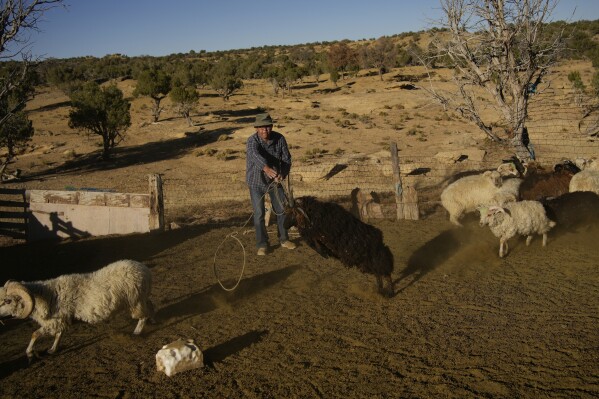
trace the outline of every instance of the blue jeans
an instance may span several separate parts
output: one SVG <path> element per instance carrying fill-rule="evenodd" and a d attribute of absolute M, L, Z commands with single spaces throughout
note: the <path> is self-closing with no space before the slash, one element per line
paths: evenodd
<path fill-rule="evenodd" d="M 250 195 L 254 214 L 253 218 L 256 237 L 256 248 L 268 248 L 268 235 L 265 224 L 265 202 L 264 197 L 266 193 L 260 189 L 250 187 Z M 282 202 L 286 199 L 283 188 L 279 185 L 270 188 L 268 192 L 270 196 L 272 207 L 277 219 L 278 233 L 279 242 L 283 242 L 288 240 L 288 234 L 284 226 L 285 217 L 284 212 L 284 205 Z"/>

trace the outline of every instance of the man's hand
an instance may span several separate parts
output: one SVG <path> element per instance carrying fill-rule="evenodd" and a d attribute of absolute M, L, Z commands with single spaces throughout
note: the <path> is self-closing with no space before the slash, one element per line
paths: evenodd
<path fill-rule="evenodd" d="M 279 176 L 277 171 L 274 169 L 266 165 L 263 168 L 264 173 L 270 178 L 272 179 L 276 179 Z"/>

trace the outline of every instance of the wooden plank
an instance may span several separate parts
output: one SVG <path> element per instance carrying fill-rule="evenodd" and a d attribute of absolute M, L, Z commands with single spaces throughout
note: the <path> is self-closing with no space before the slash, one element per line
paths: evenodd
<path fill-rule="evenodd" d="M 79 196 L 77 191 L 72 191 L 43 190 L 27 190 L 28 195 L 30 203 L 44 203 L 67 204 L 77 204 Z"/>
<path fill-rule="evenodd" d="M 408 186 L 403 191 L 402 196 L 403 210 L 404 214 L 404 218 L 408 220 L 419 220 L 418 194 L 414 187 Z"/>
<path fill-rule="evenodd" d="M 149 208 L 150 206 L 150 195 L 148 194 L 130 194 L 130 207 L 135 208 Z"/>
<path fill-rule="evenodd" d="M 0 188 L 0 194 L 13 195 L 20 195 L 24 196 L 25 194 L 25 189 L 20 189 L 4 188 Z"/>
<path fill-rule="evenodd" d="M 23 200 L 24 201 L 16 201 L 4 200 L 0 200 L 0 206 L 5 207 L 25 208 L 27 207 L 27 202 Z"/>
<path fill-rule="evenodd" d="M 80 191 L 79 194 L 79 205 L 103 206 L 106 205 L 106 198 L 104 192 Z"/>
<path fill-rule="evenodd" d="M 24 229 L 19 230 L 21 231 L 9 230 L 0 228 L 0 236 L 5 236 L 18 239 L 26 239 L 27 237 L 26 232 L 25 234 Z"/>
<path fill-rule="evenodd" d="M 0 210 L 0 219 L 26 219 L 28 215 L 28 213 L 24 211 L 19 212 L 17 211 L 4 211 Z"/>
<path fill-rule="evenodd" d="M 25 230 L 27 225 L 24 221 L 22 222 L 6 222 L 0 221 L 0 229 L 15 229 L 23 231 Z"/>
<path fill-rule="evenodd" d="M 78 192 L 60 191 L 48 191 L 45 196 L 47 203 L 64 204 L 78 204 Z"/>
<path fill-rule="evenodd" d="M 117 193 L 105 193 L 106 203 L 107 206 L 125 207 L 129 207 L 129 194 Z"/>
<path fill-rule="evenodd" d="M 402 194 L 403 190 L 400 172 L 398 153 L 397 142 L 390 142 L 390 149 L 393 172 L 394 191 L 395 195 L 396 209 L 396 214 L 397 220 L 404 219 L 404 205 L 402 199 Z"/>
<path fill-rule="evenodd" d="M 150 231 L 155 230 L 164 231 L 164 206 L 162 186 L 162 181 L 160 175 L 154 174 L 149 176 L 150 205 L 150 217 L 149 221 Z"/>
<path fill-rule="evenodd" d="M 143 233 L 149 232 L 149 208 L 137 208 L 110 206 L 88 206 L 64 204 L 31 203 L 31 216 L 29 220 L 29 238 L 33 241 L 46 238 L 57 237 L 69 237 L 74 238 L 90 236 L 99 236 L 111 234 L 120 234 Z"/>

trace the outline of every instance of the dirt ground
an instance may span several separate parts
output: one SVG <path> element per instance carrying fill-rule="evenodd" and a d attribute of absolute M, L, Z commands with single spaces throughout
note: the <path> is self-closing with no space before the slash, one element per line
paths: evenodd
<path fill-rule="evenodd" d="M 92 270 L 117 259 L 134 258 L 150 266 L 154 280 L 152 298 L 157 311 L 156 324 L 149 325 L 141 336 L 131 335 L 136 323 L 123 313 L 107 323 L 92 325 L 76 323 L 65 333 L 58 354 L 46 355 L 51 339 L 39 340 L 38 357 L 29 365 L 24 354 L 34 322 L 9 320 L 0 328 L 0 397 L 5 398 L 216 398 L 346 398 L 350 397 L 479 398 L 587 398 L 599 396 L 599 268 L 599 253 L 596 249 L 597 228 L 552 235 L 545 249 L 537 238 L 527 248 L 522 239 L 512 239 L 510 254 L 502 260 L 497 255 L 498 241 L 474 222 L 457 229 L 440 216 L 421 221 L 378 222 L 395 257 L 396 296 L 387 300 L 376 294 L 374 279 L 331 259 L 324 259 L 298 240 L 298 249 L 291 251 L 275 246 L 267 257 L 255 257 L 252 234 L 238 234 L 247 254 L 244 276 L 238 288 L 229 294 L 218 285 L 213 268 L 214 264 L 225 285 L 232 285 L 244 266 L 244 249 L 236 240 L 226 237 L 239 229 L 194 227 L 164 233 L 3 247 L 0 251 L 3 266 L 0 277 L 17 279 L 44 278 L 68 272 Z M 205 367 L 168 377 L 156 371 L 155 354 L 163 345 L 179 338 L 194 339 L 205 355 Z"/>
<path fill-rule="evenodd" d="M 29 364 L 24 351 L 36 324 L 30 321 L 5 320 L 0 327 L 0 398 L 437 398 L 599 398 L 599 252 L 597 248 L 598 226 L 575 232 L 551 232 L 546 249 L 537 237 L 528 248 L 522 239 L 512 239 L 508 257 L 498 258 L 498 240 L 472 220 L 462 229 L 450 225 L 444 212 L 433 212 L 419 221 L 377 221 L 395 257 L 396 296 L 387 300 L 376 294 L 374 277 L 346 268 L 334 259 L 323 259 L 295 236 L 298 248 L 292 251 L 275 246 L 267 257 L 256 257 L 253 235 L 239 225 L 201 223 L 212 210 L 194 205 L 194 199 L 210 190 L 210 174 L 223 181 L 245 169 L 244 150 L 255 113 L 268 109 L 276 120 L 275 128 L 286 135 L 297 169 L 340 155 L 344 157 L 388 153 L 389 141 L 397 141 L 401 160 L 430 161 L 440 150 L 484 149 L 489 166 L 503 155 L 467 122 L 431 103 L 422 90 L 403 90 L 402 82 L 424 71 L 406 67 L 384 77 L 367 75 L 341 81 L 338 88 L 326 81 L 300 84 L 291 95 L 273 97 L 267 82 L 249 82 L 227 103 L 205 89 L 191 128 L 166 99 L 160 122 L 152 125 L 148 98 L 131 98 L 132 125 L 110 162 L 98 162 L 99 139 L 68 128 L 69 99 L 58 91 L 43 87 L 28 108 L 36 130 L 32 143 L 8 169 L 22 171 L 21 179 L 0 187 L 61 190 L 88 187 L 126 192 L 147 192 L 147 173 L 161 173 L 165 182 L 167 223 L 176 220 L 183 228 L 160 233 L 35 243 L 0 242 L 0 281 L 44 279 L 67 273 L 92 271 L 115 260 L 129 258 L 144 262 L 152 269 L 156 324 L 148 325 L 141 336 L 131 335 L 136 323 L 124 314 L 99 325 L 73 324 L 67 331 L 55 356 L 45 353 L 52 339 L 38 340 L 38 357 Z M 206 366 L 170 377 L 156 371 L 155 354 L 162 346 L 179 338 L 194 339 L 204 353 Z M 578 69 L 589 80 L 593 70 L 589 62 L 570 62 L 554 75 L 553 89 L 567 87 L 567 72 Z M 231 287 L 243 270 L 241 284 L 232 293 L 221 289 L 214 270 Z M 540 155 L 546 155 L 549 146 L 530 129 Z M 130 97 L 135 83 L 129 80 L 117 84 Z M 437 70 L 437 83 L 445 85 L 444 71 Z M 595 139 L 585 139 L 585 149 L 597 144 Z M 243 246 L 228 236 L 236 231 Z M 559 134 L 565 136 L 571 131 L 558 125 Z M 244 209 L 219 209 L 225 215 Z"/>

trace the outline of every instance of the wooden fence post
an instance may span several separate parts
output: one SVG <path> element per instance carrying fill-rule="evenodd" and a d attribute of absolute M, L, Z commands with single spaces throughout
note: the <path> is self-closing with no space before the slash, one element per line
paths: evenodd
<path fill-rule="evenodd" d="M 162 181 L 160 175 L 156 174 L 153 174 L 149 176 L 150 207 L 149 224 L 150 231 L 158 230 L 163 232 L 165 223 L 164 216 L 164 205 L 163 198 Z"/>
<path fill-rule="evenodd" d="M 397 208 L 397 220 L 404 219 L 415 220 L 419 220 L 418 197 L 415 188 L 408 186 L 404 187 L 402 181 L 400 171 L 397 144 L 396 142 L 391 142 L 390 145 L 391 158 L 393 170 L 394 190 Z"/>
<path fill-rule="evenodd" d="M 390 142 L 390 149 L 393 172 L 393 176 L 394 190 L 396 202 L 396 214 L 397 220 L 404 219 L 404 210 L 403 203 L 401 198 L 403 190 L 400 172 L 398 153 L 397 144 L 396 142 Z"/>

